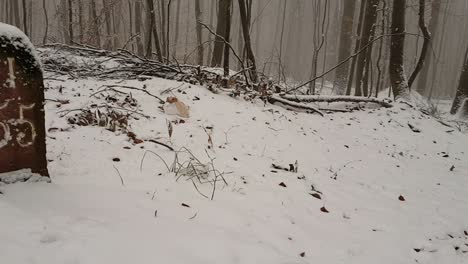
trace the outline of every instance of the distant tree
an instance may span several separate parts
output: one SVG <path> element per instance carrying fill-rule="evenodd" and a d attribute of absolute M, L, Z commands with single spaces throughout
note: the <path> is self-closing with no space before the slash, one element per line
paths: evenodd
<path fill-rule="evenodd" d="M 227 0 L 227 5 L 225 9 L 224 10 L 224 19 L 226 20 L 225 25 L 225 29 L 224 38 L 226 42 L 230 43 L 231 21 L 231 14 L 232 0 Z M 223 64 L 224 72 L 224 76 L 227 77 L 229 76 L 230 49 L 229 45 L 224 44 L 224 59 Z"/>
<path fill-rule="evenodd" d="M 23 18 L 23 29 L 25 34 L 28 35 L 29 35 L 28 29 L 28 25 L 27 18 L 28 18 L 27 11 L 27 7 L 26 0 L 22 0 L 22 4 Z"/>
<path fill-rule="evenodd" d="M 226 32 L 231 31 L 226 29 L 228 21 L 229 19 L 229 28 L 230 26 L 230 18 L 231 20 L 230 12 L 231 4 L 232 0 L 219 0 L 218 5 L 217 25 L 216 30 L 216 35 L 221 36 L 227 40 L 226 36 Z M 214 46 L 213 55 L 211 63 L 211 67 L 217 67 L 221 66 L 223 54 L 224 46 L 225 46 L 223 41 L 220 37 L 216 37 Z M 226 14 L 230 14 L 227 17 Z M 229 54 L 229 51 L 226 52 Z"/>
<path fill-rule="evenodd" d="M 144 54 L 142 40 L 142 32 L 141 27 L 142 23 L 141 22 L 143 18 L 142 15 L 142 11 L 141 4 L 142 6 L 141 0 L 137 0 L 136 2 L 135 0 L 134 11 L 135 12 L 134 19 L 135 29 L 136 39 L 137 53 L 139 56 L 143 56 Z"/>
<path fill-rule="evenodd" d="M 354 17 L 356 1 L 342 0 L 344 5 L 343 12 L 341 19 L 341 28 L 339 45 L 339 49 L 338 62 L 343 61 L 351 55 L 352 47 L 352 37 L 353 33 Z M 349 63 L 344 63 L 341 67 L 337 68 L 336 72 L 335 81 L 335 90 L 338 95 L 344 95 L 346 91 L 346 84 L 348 75 L 349 67 Z"/>
<path fill-rule="evenodd" d="M 247 65 L 250 69 L 249 72 L 251 77 L 254 82 L 257 82 L 257 69 L 255 57 L 253 53 L 251 41 L 250 30 L 250 14 L 246 11 L 248 10 L 248 6 L 246 4 L 245 0 L 239 0 L 239 5 L 241 21 L 242 28 L 244 39 L 244 44 L 246 52 L 247 58 Z"/>
<path fill-rule="evenodd" d="M 367 67 L 372 49 L 372 45 L 367 45 L 372 41 L 375 30 L 375 26 L 377 18 L 377 8 L 380 0 L 367 0 L 367 4 L 360 39 L 360 45 L 359 50 L 367 46 L 368 46 L 365 50 L 358 55 L 357 63 L 356 68 L 355 91 L 355 96 L 362 96 L 360 95 L 368 96 L 368 87 L 364 87 L 364 83 L 367 83 L 364 76 L 368 75 L 369 67 Z"/>
<path fill-rule="evenodd" d="M 409 100 L 409 88 L 406 75 L 404 71 L 404 56 L 405 34 L 406 0 L 394 0 L 393 5 L 391 29 L 390 65 L 389 66 L 391 86 L 394 94 L 395 100 L 402 99 Z"/>
<path fill-rule="evenodd" d="M 70 45 L 74 40 L 73 23 L 73 4 L 72 0 L 68 0 L 68 30 Z"/>
<path fill-rule="evenodd" d="M 197 47 L 197 64 L 199 65 L 203 65 L 204 53 L 202 34 L 202 27 L 200 23 L 201 21 L 202 23 L 202 14 L 201 9 L 200 0 L 195 0 L 195 11 L 196 25 Z"/>
<path fill-rule="evenodd" d="M 429 69 L 434 57 L 433 52 L 428 52 L 424 65 L 423 65 L 419 76 L 416 90 L 419 94 L 424 95 L 428 92 L 427 84 Z M 437 29 L 439 22 L 441 3 L 442 0 L 432 0 L 431 9 L 431 16 L 429 24 L 428 29 L 431 34 L 432 39 L 434 39 L 434 36 L 438 34 Z M 429 46 L 434 47 L 431 40 Z"/>
<path fill-rule="evenodd" d="M 156 16 L 155 11 L 154 4 L 152 0 L 147 0 L 147 16 L 149 19 L 148 21 L 149 25 L 147 25 L 149 38 L 148 39 L 147 52 L 147 56 L 150 57 L 151 55 L 151 49 L 152 43 L 151 39 L 153 34 L 155 42 L 156 51 L 157 59 L 162 62 L 164 62 L 163 61 L 159 37 L 156 26 Z"/>

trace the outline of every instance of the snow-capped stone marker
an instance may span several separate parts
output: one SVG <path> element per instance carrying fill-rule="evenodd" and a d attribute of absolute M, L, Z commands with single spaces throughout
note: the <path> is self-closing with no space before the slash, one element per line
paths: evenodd
<path fill-rule="evenodd" d="M 44 108 L 44 86 L 41 66 L 33 46 L 27 36 L 20 29 L 0 22 L 0 173 L 24 169 L 29 169 L 34 173 L 44 176 L 48 176 L 46 154 Z"/>

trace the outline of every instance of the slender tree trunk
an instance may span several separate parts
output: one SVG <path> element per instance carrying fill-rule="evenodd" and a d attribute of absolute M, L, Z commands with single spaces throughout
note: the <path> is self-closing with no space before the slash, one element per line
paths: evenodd
<path fill-rule="evenodd" d="M 394 0 L 393 3 L 391 34 L 390 63 L 389 67 L 390 71 L 390 76 L 391 84 L 395 100 L 401 99 L 406 100 L 410 100 L 409 88 L 406 75 L 404 71 L 404 53 L 405 31 L 405 22 L 406 0 Z"/>
<path fill-rule="evenodd" d="M 256 63 L 255 56 L 253 53 L 251 41 L 250 30 L 250 25 L 249 27 L 250 22 L 248 17 L 247 8 L 245 1 L 246 0 L 239 0 L 239 6 L 243 33 L 245 44 L 246 53 L 248 62 L 247 66 L 252 69 L 249 70 L 251 78 L 253 82 L 257 82 L 258 81 L 257 72 L 257 68 Z"/>
<path fill-rule="evenodd" d="M 218 5 L 218 12 L 217 21 L 216 34 L 223 37 L 227 40 L 226 36 L 227 28 L 226 30 L 228 19 L 230 25 L 230 14 L 228 17 L 224 14 L 230 13 L 231 0 L 219 0 Z M 222 39 L 216 36 L 214 46 L 213 55 L 211 63 L 211 67 L 217 67 L 221 66 L 223 51 L 225 45 Z M 229 51 L 226 52 L 229 54 Z M 230 33 L 230 27 L 229 30 Z"/>
<path fill-rule="evenodd" d="M 359 50 L 360 44 L 360 40 L 365 11 L 366 3 L 367 0 L 362 0 L 361 2 L 359 14 L 359 20 L 357 28 L 355 48 L 354 49 L 354 55 Z M 357 57 L 356 56 L 352 58 L 351 63 L 348 80 L 346 92 L 346 96 L 351 94 L 352 85 L 354 77 L 355 70 Z"/>
<path fill-rule="evenodd" d="M 214 19 L 216 8 L 216 6 L 215 1 L 210 1 L 210 17 L 209 24 L 212 29 L 214 26 Z M 209 63 L 211 58 L 212 58 L 213 48 L 213 42 L 214 38 L 211 34 L 208 36 L 209 40 L 208 51 L 206 57 L 207 55 L 207 60 L 206 58 L 207 63 Z"/>
<path fill-rule="evenodd" d="M 430 45 L 431 39 L 431 35 L 426 26 L 425 21 L 425 4 L 426 4 L 425 0 L 419 0 L 419 18 L 418 23 L 422 33 L 423 33 L 424 38 L 423 45 L 419 59 L 414 70 L 409 79 L 408 84 L 411 89 L 412 85 L 420 71 L 424 65 L 425 59 Z"/>
<path fill-rule="evenodd" d="M 48 33 L 49 25 L 47 8 L 46 4 L 46 0 L 43 0 L 42 5 L 43 3 L 43 9 L 45 20 L 45 30 L 43 38 L 43 44 L 45 45 L 47 43 Z"/>
<path fill-rule="evenodd" d="M 83 43 L 84 41 L 84 31 L 85 33 L 84 18 L 83 3 L 82 1 L 84 0 L 78 0 L 78 4 L 79 20 L 79 39 L 80 43 Z"/>
<path fill-rule="evenodd" d="M 353 33 L 354 17 L 356 1 L 342 0 L 344 3 L 344 8 L 342 17 L 341 22 L 341 30 L 340 37 L 339 48 L 338 63 L 344 60 L 351 55 L 352 47 L 352 37 Z M 345 64 L 337 69 L 335 79 L 336 95 L 344 95 L 346 91 L 346 86 L 348 75 L 349 67 L 349 63 L 345 63 Z"/>
<path fill-rule="evenodd" d="M 109 50 L 114 48 L 112 44 L 113 35 L 112 30 L 111 12 L 112 6 L 111 8 L 110 1 L 112 0 L 103 0 L 104 16 L 105 23 L 106 29 L 106 39 L 104 45 L 104 49 L 105 49 Z"/>
<path fill-rule="evenodd" d="M 172 0 L 168 0 L 167 9 L 167 14 L 166 33 L 166 47 L 165 52 L 166 50 L 165 56 L 168 62 L 169 60 L 170 62 L 170 26 L 171 10 L 171 6 Z"/>
<path fill-rule="evenodd" d="M 230 42 L 231 22 L 231 18 L 232 18 L 231 14 L 232 0 L 227 0 L 227 5 L 224 11 L 224 16 L 226 20 L 225 31 L 224 38 L 229 44 Z M 229 71 L 230 49 L 228 45 L 224 45 L 224 62 L 223 66 L 224 70 L 224 76 L 227 77 L 229 76 Z"/>
<path fill-rule="evenodd" d="M 195 0 L 195 11 L 196 25 L 197 47 L 197 64 L 199 65 L 203 65 L 204 54 L 204 50 L 202 42 L 203 42 L 202 35 L 202 28 L 200 23 L 202 22 L 202 15 L 200 3 L 200 0 Z"/>
<path fill-rule="evenodd" d="M 427 84 L 429 69 L 433 60 L 433 52 L 428 52 L 425 63 L 422 67 L 420 74 L 418 78 L 418 84 L 416 90 L 419 94 L 424 95 L 428 92 Z M 441 5 L 441 0 L 432 0 L 431 9 L 431 18 L 429 24 L 429 31 L 431 35 L 432 39 L 434 39 L 434 37 L 437 33 L 437 28 L 439 21 Z M 436 46 L 432 45 L 433 41 L 431 41 L 428 48 Z"/>
<path fill-rule="evenodd" d="M 156 54 L 159 61 L 163 62 L 159 37 L 156 26 L 156 16 L 154 6 L 154 4 L 152 0 L 147 0 L 148 8 L 148 15 L 150 19 L 149 31 L 150 39 L 149 43 L 149 47 L 151 47 L 151 32 L 154 36 L 155 44 L 157 54 Z M 149 55 L 147 52 L 147 56 L 151 56 L 151 51 Z"/>
<path fill-rule="evenodd" d="M 360 41 L 360 45 L 359 50 L 369 44 L 372 40 L 373 33 L 375 29 L 375 25 L 377 18 L 377 9 L 379 0 L 367 0 L 367 4 L 364 21 L 361 34 Z M 360 96 L 362 95 L 367 96 L 368 92 L 368 88 L 363 86 L 363 76 L 368 74 L 364 72 L 369 70 L 366 66 L 367 62 L 368 63 L 366 59 L 369 57 L 369 53 L 373 49 L 371 44 L 365 51 L 358 55 L 357 63 L 356 68 L 355 93 L 356 96 Z"/>
<path fill-rule="evenodd" d="M 161 17 L 160 31 L 161 33 L 161 51 L 163 55 L 163 58 L 166 54 L 166 30 L 166 25 L 168 21 L 166 19 L 166 11 L 165 0 L 159 0 L 160 2 L 160 7 L 161 13 L 160 11 Z"/>
<path fill-rule="evenodd" d="M 73 24 L 73 4 L 72 0 L 68 0 L 68 31 L 70 43 L 69 44 L 73 43 L 74 39 Z"/>
<path fill-rule="evenodd" d="M 12 21 L 16 27 L 21 28 L 20 17 L 19 4 L 18 0 L 12 0 L 11 6 L 12 10 L 11 14 L 12 18 Z"/>
<path fill-rule="evenodd" d="M 457 113 L 457 112 L 461 106 L 464 100 L 468 98 L 468 47 L 464 58 L 464 64 L 463 64 L 461 73 L 457 90 L 451 109 L 450 113 L 453 114 Z"/>
<path fill-rule="evenodd" d="M 97 10 L 95 0 L 90 0 L 91 26 L 92 29 L 91 30 L 92 35 L 91 37 L 93 41 L 94 46 L 99 47 L 97 48 L 101 47 L 101 41 L 99 27 L 99 19 L 97 15 Z"/>
<path fill-rule="evenodd" d="M 183 0 L 177 0 L 176 13 L 175 31 L 174 34 L 174 47 L 172 56 L 175 58 L 176 58 L 177 54 L 177 50 L 179 38 L 180 17 L 181 1 Z"/>
<path fill-rule="evenodd" d="M 135 3 L 134 7 L 135 13 L 134 18 L 135 32 L 137 36 L 136 37 L 137 54 L 142 57 L 144 54 L 142 39 L 141 21 L 143 20 L 141 6 L 141 2 L 142 1 L 138 0 Z"/>
<path fill-rule="evenodd" d="M 27 14 L 27 7 L 26 0 L 22 0 L 22 4 L 23 20 L 23 28 L 24 32 L 28 37 L 29 35 L 28 29 Z"/>

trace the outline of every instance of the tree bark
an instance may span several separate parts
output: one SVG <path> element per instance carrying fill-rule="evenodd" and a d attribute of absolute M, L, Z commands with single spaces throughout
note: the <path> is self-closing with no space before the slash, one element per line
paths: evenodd
<path fill-rule="evenodd" d="M 142 1 L 138 0 L 135 2 L 134 9 L 135 14 L 134 17 L 134 21 L 136 37 L 137 54 L 140 56 L 144 56 L 144 51 L 142 41 L 141 20 L 142 22 L 143 16 L 142 18 L 141 2 Z"/>
<path fill-rule="evenodd" d="M 99 20 L 97 14 L 96 5 L 95 0 L 90 0 L 91 29 L 93 43 L 95 47 L 99 48 L 101 45 L 101 41 L 99 27 Z"/>
<path fill-rule="evenodd" d="M 408 82 L 409 88 L 411 88 L 413 83 L 415 80 L 420 71 L 424 65 L 425 60 L 431 41 L 431 35 L 426 26 L 425 21 L 425 0 L 419 0 L 419 18 L 418 23 L 422 33 L 423 33 L 424 38 L 423 45 L 419 59 L 413 72 L 410 77 Z"/>
<path fill-rule="evenodd" d="M 391 32 L 390 63 L 389 67 L 390 73 L 390 77 L 391 85 L 395 99 L 396 100 L 401 99 L 406 100 L 410 100 L 409 88 L 406 76 L 404 70 L 404 53 L 405 31 L 405 18 L 406 0 L 393 0 L 393 6 L 392 17 Z"/>
<path fill-rule="evenodd" d="M 219 0 L 218 5 L 217 25 L 216 30 L 216 34 L 223 37 L 227 40 L 225 33 L 226 33 L 227 22 L 228 18 L 230 21 L 230 15 L 227 18 L 225 15 L 228 9 L 230 14 L 230 5 L 232 0 Z M 225 45 L 222 39 L 216 36 L 214 46 L 213 55 L 211 63 L 211 67 L 217 67 L 221 66 L 223 51 Z M 229 31 L 230 33 L 230 28 Z"/>
<path fill-rule="evenodd" d="M 377 19 L 377 9 L 379 0 L 367 0 L 367 4 L 364 21 L 361 34 L 360 41 L 360 48 L 364 47 L 372 40 L 375 28 L 375 24 Z M 360 95 L 368 96 L 368 87 L 363 87 L 363 76 L 368 75 L 364 72 L 369 70 L 366 66 L 367 62 L 368 63 L 367 59 L 372 49 L 372 44 L 366 50 L 358 56 L 356 68 L 355 91 L 355 96 L 362 96 Z"/>
<path fill-rule="evenodd" d="M 200 3 L 200 0 L 195 0 L 195 11 L 196 25 L 197 47 L 197 64 L 199 65 L 203 65 L 204 55 L 204 50 L 202 42 L 203 42 L 202 35 L 202 28 L 200 23 L 198 22 L 202 22 L 202 15 Z"/>
<path fill-rule="evenodd" d="M 73 4 L 72 0 L 68 0 L 68 29 L 69 39 L 70 43 L 68 44 L 72 44 L 74 40 L 73 23 Z"/>
<path fill-rule="evenodd" d="M 226 0 L 227 4 L 225 9 L 224 12 L 224 16 L 226 20 L 224 39 L 229 43 L 230 43 L 231 22 L 231 12 L 232 0 Z M 224 44 L 224 60 L 223 62 L 224 76 L 227 77 L 229 76 L 229 62 L 230 48 L 228 45 Z"/>
<path fill-rule="evenodd" d="M 149 41 L 148 46 L 150 50 L 151 44 L 151 33 L 154 37 L 156 50 L 158 60 L 163 63 L 163 61 L 160 44 L 159 37 L 156 26 L 156 21 L 154 5 L 153 0 L 147 0 L 148 8 L 148 15 L 150 19 L 149 24 L 150 22 L 149 28 L 148 26 L 149 32 Z M 148 53 L 152 53 L 147 51 L 147 57 L 152 55 Z"/>
<path fill-rule="evenodd" d="M 45 20 L 45 30 L 43 38 L 43 44 L 45 45 L 47 43 L 48 33 L 49 25 L 47 8 L 46 4 L 46 0 L 43 0 L 43 8 Z"/>
<path fill-rule="evenodd" d="M 22 0 L 22 4 L 23 18 L 23 28 L 24 32 L 28 37 L 29 35 L 28 29 L 27 14 L 27 9 L 26 0 Z"/>
<path fill-rule="evenodd" d="M 460 108 L 464 100 L 468 98 L 468 48 L 466 49 L 464 60 L 464 64 L 463 64 L 461 73 L 457 90 L 451 109 L 450 113 L 453 114 L 457 113 L 457 112 Z"/>
<path fill-rule="evenodd" d="M 249 70 L 250 76 L 253 82 L 257 82 L 258 80 L 257 73 L 257 69 L 255 57 L 252 48 L 250 32 L 250 25 L 249 27 L 250 22 L 248 17 L 247 8 L 245 1 L 246 0 L 239 0 L 239 5 L 241 20 L 242 27 L 244 39 L 247 58 L 247 66 L 251 69 Z"/>
<path fill-rule="evenodd" d="M 366 3 L 367 0 L 362 0 L 361 3 L 359 11 L 359 16 L 358 20 L 359 20 L 357 28 L 356 39 L 354 50 L 354 54 L 355 53 L 359 50 L 360 44 L 360 36 L 362 28 L 362 26 L 364 18 Z M 350 68 L 346 92 L 346 96 L 351 94 L 352 84 L 353 83 L 356 64 L 357 57 L 353 57 Z"/>
<path fill-rule="evenodd" d="M 177 0 L 176 11 L 176 20 L 175 25 L 174 40 L 174 44 L 175 44 L 172 55 L 175 58 L 177 54 L 177 48 L 179 37 L 180 18 L 181 0 Z"/>
<path fill-rule="evenodd" d="M 418 84 L 416 90 L 419 94 L 424 95 L 428 92 L 427 83 L 430 66 L 433 60 L 433 53 L 429 52 L 427 55 L 426 60 L 421 70 L 418 80 Z M 434 37 L 437 33 L 437 28 L 439 21 L 441 5 L 441 0 L 432 0 L 431 9 L 431 18 L 429 23 L 429 27 L 428 29 L 431 34 L 432 40 Z M 431 40 L 429 47 L 434 47 Z"/>
<path fill-rule="evenodd" d="M 354 17 L 356 1 L 342 0 L 344 3 L 344 8 L 341 23 L 341 31 L 340 36 L 339 49 L 338 62 L 342 61 L 351 55 L 352 49 L 352 37 L 353 33 Z M 346 86 L 348 75 L 349 67 L 349 63 L 345 63 L 345 64 L 337 69 L 335 79 L 336 95 L 344 95 L 346 91 Z"/>

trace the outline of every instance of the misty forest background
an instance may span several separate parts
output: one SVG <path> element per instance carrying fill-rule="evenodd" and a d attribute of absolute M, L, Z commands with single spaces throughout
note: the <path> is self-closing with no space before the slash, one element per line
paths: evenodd
<path fill-rule="evenodd" d="M 317 77 L 331 69 L 329 73 L 308 84 L 310 93 L 319 94 L 323 91 L 329 93 L 332 86 L 335 94 L 374 96 L 391 85 L 390 72 L 391 42 L 399 28 L 392 26 L 392 15 L 403 16 L 404 30 L 404 48 L 403 65 L 411 88 L 432 101 L 451 100 L 455 97 L 466 56 L 468 40 L 468 0 L 365 0 L 361 1 L 343 0 L 135 0 L 0 0 L 0 21 L 20 27 L 38 46 L 50 43 L 82 44 L 110 50 L 126 49 L 137 55 L 169 63 L 191 64 L 218 67 L 226 66 L 225 56 L 231 54 L 229 68 L 240 71 L 244 66 L 233 55 L 238 55 L 250 70 L 253 62 L 258 74 L 290 88 Z M 221 36 L 230 42 L 231 50 L 225 46 Z M 335 67 L 344 60 L 340 67 Z"/>

